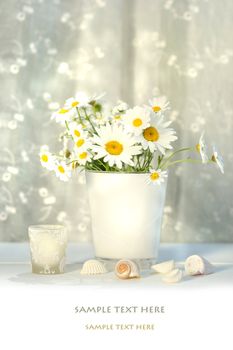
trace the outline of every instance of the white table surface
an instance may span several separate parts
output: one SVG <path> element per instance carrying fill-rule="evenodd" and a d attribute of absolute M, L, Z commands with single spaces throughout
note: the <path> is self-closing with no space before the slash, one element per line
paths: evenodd
<path fill-rule="evenodd" d="M 72 243 L 68 245 L 67 254 L 67 262 L 65 274 L 60 275 L 37 275 L 31 273 L 29 246 L 28 243 L 0 243 L 0 285 L 15 286 L 25 285 L 76 286 L 86 286 L 90 285 L 114 287 L 149 287 L 164 288 L 165 284 L 161 280 L 161 276 L 149 270 L 142 271 L 142 278 L 138 279 L 122 281 L 116 278 L 113 271 L 103 275 L 93 276 L 84 276 L 80 274 L 80 270 L 84 261 L 95 256 L 91 244 L 77 243 Z M 233 287 L 233 244 L 208 244 L 161 244 L 159 256 L 159 261 L 174 259 L 177 263 L 179 267 L 183 268 L 184 261 L 189 255 L 196 254 L 202 255 L 214 264 L 216 270 L 212 275 L 191 277 L 185 276 L 181 282 L 170 287 L 173 288 L 187 288 L 225 285 Z"/>

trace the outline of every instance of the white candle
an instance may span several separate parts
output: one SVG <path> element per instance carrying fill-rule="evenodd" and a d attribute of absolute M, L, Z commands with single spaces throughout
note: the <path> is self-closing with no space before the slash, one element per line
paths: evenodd
<path fill-rule="evenodd" d="M 63 272 L 64 268 L 65 253 L 67 242 L 67 238 L 65 230 L 63 226 L 53 225 L 40 225 L 36 226 L 29 226 L 29 234 L 30 244 L 32 263 L 32 271 L 36 273 L 48 274 L 61 273 Z"/>

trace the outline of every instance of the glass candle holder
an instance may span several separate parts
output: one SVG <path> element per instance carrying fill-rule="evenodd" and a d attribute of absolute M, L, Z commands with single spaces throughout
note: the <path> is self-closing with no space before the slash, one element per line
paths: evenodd
<path fill-rule="evenodd" d="M 59 274 L 64 273 L 65 260 L 65 256 L 67 243 L 67 236 L 65 227 L 58 225 L 33 225 L 29 227 L 29 236 L 32 268 L 32 272 L 38 274 Z"/>

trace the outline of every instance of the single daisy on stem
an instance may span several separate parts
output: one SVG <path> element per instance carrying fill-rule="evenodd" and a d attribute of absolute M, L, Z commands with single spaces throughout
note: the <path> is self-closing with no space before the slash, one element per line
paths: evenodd
<path fill-rule="evenodd" d="M 144 129 L 142 135 L 138 138 L 141 143 L 144 150 L 148 149 L 148 147 L 152 153 L 156 150 L 157 150 L 164 154 L 167 149 L 172 149 L 171 142 L 177 140 L 177 136 L 175 135 L 176 133 L 174 129 L 167 127 L 172 123 L 170 122 L 164 122 L 163 117 L 159 117 L 155 116 L 148 127 Z"/>
<path fill-rule="evenodd" d="M 39 154 L 40 158 L 41 165 L 45 168 L 51 171 L 52 170 L 54 170 L 55 164 L 55 156 L 52 155 L 51 152 L 48 151 L 48 148 L 41 148 L 41 150 Z"/>
<path fill-rule="evenodd" d="M 122 101 L 118 101 L 117 105 L 113 107 L 112 112 L 113 115 L 117 115 L 121 113 L 124 113 L 128 108 L 128 104 Z"/>
<path fill-rule="evenodd" d="M 202 163 L 206 164 L 209 160 L 209 158 L 207 154 L 207 147 L 204 137 L 204 132 L 203 132 L 200 137 L 198 144 L 196 145 L 196 149 L 199 154 L 200 154 L 202 161 Z"/>
<path fill-rule="evenodd" d="M 56 122 L 62 124 L 60 125 L 65 125 L 66 122 L 70 122 L 76 115 L 76 111 L 74 109 L 70 109 L 63 107 L 65 108 L 61 108 L 57 111 L 53 113 L 51 119 L 53 120 L 54 118 Z"/>
<path fill-rule="evenodd" d="M 57 162 L 54 169 L 57 177 L 62 181 L 67 182 L 71 176 L 71 171 L 70 166 L 67 165 L 65 161 L 60 161 L 62 162 Z"/>
<path fill-rule="evenodd" d="M 166 111 L 166 110 L 170 109 L 170 102 L 168 102 L 166 97 L 164 96 L 160 96 L 162 97 L 155 97 L 151 100 L 149 100 L 149 103 L 153 112 L 157 113 Z"/>
<path fill-rule="evenodd" d="M 89 139 L 87 133 L 83 133 L 81 136 L 81 137 L 76 138 L 75 141 L 75 151 L 79 153 L 90 148 L 91 148 L 91 144 L 90 137 Z"/>
<path fill-rule="evenodd" d="M 85 166 L 87 162 L 90 162 L 92 157 L 91 153 L 89 151 L 85 150 L 84 150 L 81 152 L 76 153 L 76 157 L 75 159 L 78 163 L 80 165 Z"/>
<path fill-rule="evenodd" d="M 70 133 L 74 140 L 75 140 L 83 136 L 84 134 L 83 126 L 80 124 L 76 122 L 72 122 L 68 124 L 69 131 Z"/>
<path fill-rule="evenodd" d="M 161 183 L 163 183 L 167 177 L 168 176 L 167 171 L 163 171 L 159 169 L 155 170 L 156 169 L 150 169 L 150 173 L 148 179 L 147 179 L 148 181 L 146 182 L 151 183 L 157 185 L 161 185 Z"/>
<path fill-rule="evenodd" d="M 95 153 L 94 159 L 103 159 L 104 162 L 109 164 L 110 168 L 116 165 L 120 170 L 123 164 L 134 166 L 134 163 L 132 159 L 133 156 L 141 153 L 141 146 L 136 145 L 136 139 L 124 131 L 123 126 L 115 124 L 113 125 L 107 124 L 106 126 L 102 126 L 96 131 L 99 133 L 92 138 L 93 144 L 92 149 Z"/>
<path fill-rule="evenodd" d="M 127 131 L 132 133 L 137 136 L 141 134 L 143 130 L 144 129 L 149 126 L 150 120 L 150 112 L 148 108 L 140 107 L 137 106 L 133 108 L 126 111 L 122 120 L 125 127 Z"/>
<path fill-rule="evenodd" d="M 219 153 L 216 148 L 216 146 L 213 146 L 213 154 L 211 158 L 212 161 L 216 163 L 216 164 L 220 170 L 223 175 L 224 173 L 224 163 L 223 158 Z"/>
<path fill-rule="evenodd" d="M 86 93 L 82 92 L 77 92 L 74 98 L 72 97 L 66 100 L 65 104 L 65 108 L 70 109 L 83 107 L 87 107 L 89 105 L 90 99 L 87 95 Z"/>

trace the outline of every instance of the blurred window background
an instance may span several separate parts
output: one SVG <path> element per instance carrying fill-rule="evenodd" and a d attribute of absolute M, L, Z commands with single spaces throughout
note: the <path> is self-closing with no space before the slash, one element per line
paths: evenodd
<path fill-rule="evenodd" d="M 232 224 L 233 220 L 233 185 L 232 181 L 233 167 L 233 43 L 232 39 L 233 25 L 233 2 L 229 0 L 84 0 L 2 0 L 0 7 L 0 77 L 1 81 L 0 112 L 0 241 L 22 241 L 27 239 L 27 228 L 29 224 L 44 223 L 64 223 L 69 229 L 70 240 L 86 242 L 90 240 L 91 231 L 84 175 L 75 176 L 69 183 L 63 183 L 41 167 L 38 156 L 40 145 L 48 144 L 52 150 L 60 147 L 57 138 L 60 128 L 49 116 L 69 97 L 79 90 L 92 94 L 106 91 L 106 99 L 115 104 L 119 98 L 132 105 L 145 104 L 152 95 L 166 95 L 172 107 L 168 115 L 179 135 L 177 146 L 195 145 L 204 129 L 209 145 L 215 143 L 225 159 L 225 176 L 213 166 L 184 164 L 170 170 L 163 226 L 162 242 L 233 242 Z"/>

